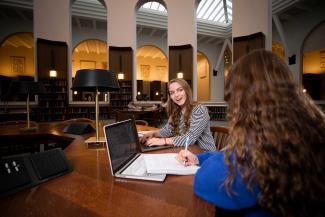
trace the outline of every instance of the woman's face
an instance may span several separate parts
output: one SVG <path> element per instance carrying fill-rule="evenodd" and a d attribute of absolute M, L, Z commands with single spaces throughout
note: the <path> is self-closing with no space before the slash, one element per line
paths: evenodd
<path fill-rule="evenodd" d="M 174 103 L 175 103 L 182 108 L 183 108 L 184 105 L 187 97 L 184 89 L 179 83 L 175 82 L 174 82 L 169 85 L 169 91 L 170 97 Z"/>

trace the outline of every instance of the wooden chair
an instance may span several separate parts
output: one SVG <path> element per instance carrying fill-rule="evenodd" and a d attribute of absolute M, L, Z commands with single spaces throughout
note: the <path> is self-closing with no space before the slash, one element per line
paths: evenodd
<path fill-rule="evenodd" d="M 71 123 L 87 123 L 94 124 L 95 122 L 94 120 L 87 118 L 75 118 L 73 119 L 69 119 L 62 122 L 64 123 L 68 123 L 66 124 Z"/>
<path fill-rule="evenodd" d="M 130 119 L 135 119 L 133 114 L 121 112 L 117 111 L 116 114 L 116 122 L 117 122 Z M 139 125 L 148 126 L 148 122 L 144 120 L 135 120 L 136 125 Z"/>
<path fill-rule="evenodd" d="M 229 134 L 229 129 L 227 127 L 221 126 L 210 126 L 210 129 L 215 142 L 217 152 L 218 151 L 219 151 L 227 145 L 228 138 Z"/>
<path fill-rule="evenodd" d="M 139 125 L 148 126 L 148 122 L 144 120 L 135 120 L 136 125 Z"/>
<path fill-rule="evenodd" d="M 27 125 L 27 121 L 25 120 L 15 120 L 13 121 L 9 121 L 1 122 L 0 125 Z M 36 126 L 37 124 L 36 122 L 32 121 L 30 121 L 30 125 L 32 126 Z"/>

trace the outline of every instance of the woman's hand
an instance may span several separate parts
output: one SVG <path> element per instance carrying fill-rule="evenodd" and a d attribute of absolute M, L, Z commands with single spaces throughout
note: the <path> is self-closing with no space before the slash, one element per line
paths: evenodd
<path fill-rule="evenodd" d="M 159 138 L 153 137 L 155 138 L 151 138 L 146 141 L 146 145 L 149 146 L 158 146 L 165 145 L 166 138 Z"/>
<path fill-rule="evenodd" d="M 149 132 L 145 134 L 141 137 L 140 137 L 139 141 L 141 142 L 139 143 L 145 143 L 150 139 L 154 137 L 155 133 L 155 131 L 150 131 L 152 132 Z"/>
<path fill-rule="evenodd" d="M 194 154 L 189 151 L 181 150 L 176 157 L 176 158 L 179 162 L 185 166 L 195 165 L 199 164 L 198 158 Z"/>

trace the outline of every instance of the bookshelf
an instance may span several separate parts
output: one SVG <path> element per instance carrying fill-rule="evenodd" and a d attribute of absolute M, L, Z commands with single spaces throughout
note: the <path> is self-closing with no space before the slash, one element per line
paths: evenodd
<path fill-rule="evenodd" d="M 42 82 L 46 90 L 45 94 L 40 94 L 38 97 L 38 102 L 37 113 L 38 121 L 60 121 L 66 119 L 68 102 L 67 70 L 68 66 L 68 45 L 64 42 L 58 41 L 54 41 L 38 38 L 37 39 L 37 67 L 38 81 Z M 49 71 L 54 69 L 58 72 L 56 77 L 50 77 Z"/>
<path fill-rule="evenodd" d="M 37 110 L 38 110 L 38 117 L 39 121 L 56 121 L 65 120 L 66 118 L 68 101 L 67 96 L 67 83 L 66 79 L 54 78 L 49 78 L 47 79 L 43 78 L 38 80 L 43 83 L 46 90 L 46 93 L 39 95 L 39 102 Z"/>
<path fill-rule="evenodd" d="M 130 80 L 119 80 L 120 90 L 116 92 L 110 92 L 110 106 L 112 110 L 113 111 L 122 110 L 127 108 L 129 102 L 132 101 L 132 81 Z"/>
<path fill-rule="evenodd" d="M 69 119 L 82 118 L 87 118 L 93 120 L 95 120 L 95 103 L 91 105 L 79 105 L 81 104 L 75 105 L 69 105 L 67 115 Z M 108 104 L 102 105 L 104 104 L 100 104 L 99 107 L 99 120 L 105 120 L 111 118 L 111 110 L 109 105 Z"/>
<path fill-rule="evenodd" d="M 205 104 L 208 109 L 211 121 L 226 121 L 227 117 L 226 118 L 227 109 L 227 105 L 225 104 L 214 104 L 216 105 L 211 104 L 209 105 Z"/>

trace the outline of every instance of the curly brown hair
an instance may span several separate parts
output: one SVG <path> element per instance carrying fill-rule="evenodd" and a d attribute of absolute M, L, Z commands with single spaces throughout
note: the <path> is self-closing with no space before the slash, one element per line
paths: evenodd
<path fill-rule="evenodd" d="M 168 83 L 168 89 L 170 88 L 169 87 L 172 83 L 176 82 L 181 85 L 184 90 L 186 94 L 185 109 L 184 117 L 185 131 L 186 132 L 188 131 L 190 124 L 190 118 L 193 108 L 196 104 L 193 100 L 191 87 L 189 85 L 184 79 L 178 78 L 177 78 L 170 80 Z M 170 123 L 173 128 L 176 135 L 180 134 L 179 124 L 181 111 L 181 107 L 179 106 L 171 100 L 169 90 L 168 90 L 167 111 L 169 118 L 168 122 Z"/>
<path fill-rule="evenodd" d="M 226 187 L 231 194 L 231 187 L 236 173 L 238 171 L 250 190 L 254 184 L 258 185 L 261 191 L 257 202 L 262 206 L 270 210 L 278 216 L 294 217 L 301 216 L 307 217 L 318 216 L 324 216 L 325 205 L 324 201 L 325 189 L 325 116 L 298 84 L 293 80 L 292 73 L 286 64 L 270 51 L 256 50 L 238 60 L 232 67 L 228 75 L 225 87 L 225 97 L 228 102 L 228 109 L 227 116 L 229 121 L 230 135 L 229 145 L 225 152 L 225 161 L 229 168 L 229 173 L 225 181 Z"/>

